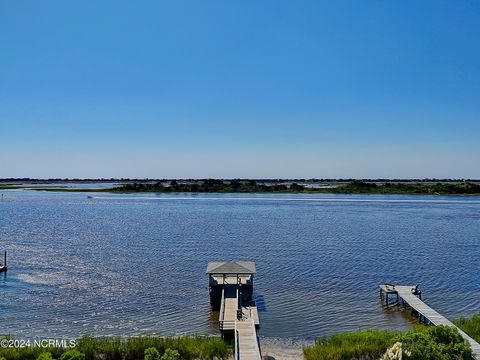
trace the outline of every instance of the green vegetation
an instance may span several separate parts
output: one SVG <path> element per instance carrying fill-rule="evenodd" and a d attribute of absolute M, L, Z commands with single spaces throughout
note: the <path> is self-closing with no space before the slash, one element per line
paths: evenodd
<path fill-rule="evenodd" d="M 156 348 L 152 347 L 147 349 L 146 349 L 144 353 L 144 360 L 180 360 L 180 355 L 178 351 L 170 349 L 170 348 L 166 349 L 165 353 L 160 357 L 160 354 Z"/>
<path fill-rule="evenodd" d="M 0 185 L 0 190 L 8 190 L 17 189 L 21 188 L 19 186 L 11 185 Z"/>
<path fill-rule="evenodd" d="M 37 360 L 53 360 L 52 354 L 49 352 L 45 352 L 41 354 L 37 357 Z"/>
<path fill-rule="evenodd" d="M 160 354 L 156 348 L 152 347 L 148 348 L 144 351 L 144 360 L 160 360 Z M 167 349 L 167 351 L 169 350 L 171 349 Z"/>
<path fill-rule="evenodd" d="M 85 354 L 82 353 L 76 350 L 70 350 L 65 352 L 61 355 L 60 360 L 85 360 Z"/>
<path fill-rule="evenodd" d="M 179 183 L 173 179 L 167 187 L 160 182 L 156 183 L 129 183 L 113 189 L 110 191 L 119 192 L 156 192 L 167 193 L 174 192 L 211 193 L 244 193 L 267 192 L 280 192 L 303 191 L 305 187 L 293 184 L 289 187 L 283 184 L 269 185 L 263 184 L 259 184 L 252 180 L 246 181 L 239 181 L 235 180 L 227 182 L 217 179 L 208 179 L 201 182 L 183 183 Z"/>
<path fill-rule="evenodd" d="M 414 360 L 473 360 L 472 352 L 469 345 L 464 343 L 463 339 L 455 328 L 442 326 L 434 327 L 419 327 L 403 333 L 385 330 L 371 330 L 352 333 L 344 333 L 321 339 L 314 345 L 303 348 L 307 360 L 341 360 L 364 359 L 380 359 L 391 360 L 400 358 Z M 387 349 L 395 349 L 387 354 Z M 397 350 L 401 353 L 402 357 L 398 356 Z"/>
<path fill-rule="evenodd" d="M 404 183 L 400 182 L 396 183 L 392 182 L 378 183 L 358 181 L 353 181 L 346 184 L 339 184 L 335 187 L 328 187 L 312 188 L 296 183 L 287 184 L 279 183 L 258 183 L 252 180 L 243 181 L 237 180 L 229 181 L 225 181 L 217 179 L 208 179 L 203 181 L 180 183 L 174 180 L 167 185 L 160 182 L 154 183 L 128 183 L 116 188 L 105 190 L 103 191 L 122 192 L 143 192 L 176 193 L 182 192 L 187 193 L 324 193 L 347 194 L 408 194 L 431 195 L 480 195 L 480 184 L 464 182 L 456 183 Z"/>
<path fill-rule="evenodd" d="M 480 195 L 480 184 L 474 183 L 394 183 L 388 182 L 381 184 L 361 182 L 362 181 L 355 181 L 331 190 L 335 193 L 348 194 L 411 194 L 444 195 Z"/>
<path fill-rule="evenodd" d="M 41 191 L 84 192 L 112 192 L 129 193 L 146 192 L 169 193 L 315 193 L 322 194 L 326 193 L 341 194 L 405 194 L 428 195 L 480 195 L 480 183 L 473 181 L 468 182 L 448 180 L 397 180 L 393 181 L 385 180 L 373 180 L 369 181 L 355 180 L 351 181 L 335 180 L 325 181 L 315 180 L 309 181 L 302 179 L 293 182 L 286 180 L 233 180 L 208 179 L 204 180 L 178 180 L 150 182 L 145 181 L 127 182 L 120 186 L 109 188 L 95 188 L 91 189 L 83 188 L 73 188 L 62 186 L 59 182 L 57 186 L 41 186 L 42 183 L 35 182 L 33 187 L 23 187 L 33 190 Z M 16 189 L 21 187 L 14 184 L 0 184 L 0 189 Z"/>
<path fill-rule="evenodd" d="M 414 329 L 406 332 L 383 330 L 371 330 L 338 334 L 320 339 L 312 346 L 304 346 L 304 352 L 307 360 L 335 360 L 374 359 L 390 360 L 399 359 L 400 352 L 403 359 L 416 360 L 473 360 L 472 353 L 469 345 L 465 343 L 463 339 L 456 329 L 443 326 L 431 327 L 419 326 Z M 0 348 L 0 360 L 135 360 L 139 359 L 154 360 L 227 359 L 228 355 L 227 345 L 222 339 L 196 336 L 166 337 L 140 336 L 123 339 L 119 337 L 100 337 L 84 336 L 76 341 L 76 345 L 74 349 L 51 347 Z M 476 340 L 480 340 L 480 314 L 470 318 L 459 318 L 453 322 Z"/>
<path fill-rule="evenodd" d="M 197 359 L 201 360 L 218 359 L 227 359 L 228 353 L 227 343 L 218 338 L 194 336 L 170 337 L 164 337 L 142 336 L 123 339 L 119 337 L 100 337 L 84 336 L 76 341 L 75 349 L 52 347 L 47 348 L 43 347 L 4 348 L 0 348 L 0 359 L 11 360 L 50 360 L 54 359 L 65 360 L 129 360 L 148 359 L 155 359 L 153 349 L 157 350 L 160 360 L 184 360 Z"/>
<path fill-rule="evenodd" d="M 457 326 L 475 340 L 480 343 L 480 313 L 470 318 L 466 318 L 462 317 L 458 319 L 453 321 L 455 324 Z"/>
<path fill-rule="evenodd" d="M 404 353 L 407 359 L 418 360 L 436 360 L 440 359 L 449 360 L 473 360 L 472 352 L 469 345 L 465 343 L 462 337 L 455 328 L 444 326 L 432 326 L 423 331 L 410 331 L 403 334 L 395 340 L 402 344 Z"/>
<path fill-rule="evenodd" d="M 318 360 L 322 359 L 327 360 L 341 360 L 359 359 L 363 357 L 368 357 L 372 359 L 378 359 L 384 354 L 388 347 L 394 344 L 394 339 L 400 334 L 392 331 L 370 330 L 366 331 L 347 333 L 342 333 L 338 334 L 318 340 L 314 346 L 309 346 L 304 348 L 304 352 L 307 360 Z"/>
<path fill-rule="evenodd" d="M 180 359 L 180 355 L 177 350 L 167 349 L 166 350 L 162 357 L 161 356 L 161 360 L 178 360 Z"/>

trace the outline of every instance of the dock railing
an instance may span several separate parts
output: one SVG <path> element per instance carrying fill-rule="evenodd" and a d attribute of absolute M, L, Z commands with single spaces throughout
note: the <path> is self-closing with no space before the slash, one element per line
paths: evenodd
<path fill-rule="evenodd" d="M 225 300 L 224 295 L 224 289 L 222 289 L 222 293 L 220 309 L 220 315 L 219 319 L 221 323 L 222 322 L 224 318 L 224 304 Z"/>
<path fill-rule="evenodd" d="M 235 319 L 231 320 L 225 320 L 225 291 L 226 290 L 222 289 L 222 295 L 220 308 L 219 321 L 219 326 L 221 331 L 222 331 L 226 328 L 231 330 L 235 325 Z M 238 289 L 237 292 L 237 302 L 236 300 L 237 306 L 237 310 L 238 308 Z"/>
<path fill-rule="evenodd" d="M 234 346 L 235 350 L 234 349 L 235 360 L 245 359 L 252 360 L 261 360 L 262 358 L 259 343 L 259 339 L 256 330 L 254 321 L 251 319 L 242 320 L 236 321 L 234 331 L 234 338 L 235 342 Z M 243 340 L 247 342 L 253 340 L 253 354 L 250 349 L 251 347 L 247 345 L 245 354 L 241 349 L 242 347 L 240 343 L 240 332 L 238 331 L 237 324 L 248 324 L 250 333 L 255 338 L 251 339 L 247 334 Z M 243 328 L 244 333 L 246 328 Z"/>
<path fill-rule="evenodd" d="M 225 302 L 225 291 L 226 290 L 222 289 L 222 295 L 220 308 L 219 321 L 220 330 L 223 330 L 224 324 Z"/>
<path fill-rule="evenodd" d="M 236 293 L 236 301 L 237 307 L 236 309 L 237 319 L 241 319 L 242 317 L 242 312 L 241 299 L 239 295 L 239 291 L 237 288 Z"/>
<path fill-rule="evenodd" d="M 256 337 L 255 342 L 255 346 L 256 354 L 258 354 L 258 360 L 261 360 L 261 353 L 259 345 L 259 340 L 258 336 L 256 332 L 255 324 L 253 319 L 251 319 L 249 320 L 251 324 L 252 330 L 254 333 Z"/>
<path fill-rule="evenodd" d="M 235 335 L 235 355 L 234 359 L 237 360 L 239 359 L 239 345 L 240 347 L 239 340 L 239 335 L 237 329 L 237 324 L 235 321 L 234 337 Z"/>

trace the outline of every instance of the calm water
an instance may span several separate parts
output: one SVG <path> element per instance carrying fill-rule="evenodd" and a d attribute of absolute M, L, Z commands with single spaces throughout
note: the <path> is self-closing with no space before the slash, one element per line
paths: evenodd
<path fill-rule="evenodd" d="M 10 255 L 8 274 L 0 277 L 0 306 L 1 332 L 21 337 L 76 336 L 85 333 L 125 335 L 143 333 L 175 334 L 196 332 L 217 334 L 216 316 L 209 309 L 206 270 L 207 262 L 213 260 L 254 260 L 257 266 L 256 297 L 261 313 L 261 335 L 265 337 L 310 339 L 335 332 L 373 327 L 388 328 L 408 328 L 413 320 L 399 309 L 385 310 L 379 302 L 377 287 L 380 282 L 422 283 L 425 301 L 448 317 L 467 316 L 480 311 L 479 241 L 480 229 L 480 197 L 464 197 L 289 195 L 96 195 L 90 200 L 85 193 L 57 193 L 25 191 L 3 191 L 5 198 L 0 204 L 0 250 L 7 249 Z"/>

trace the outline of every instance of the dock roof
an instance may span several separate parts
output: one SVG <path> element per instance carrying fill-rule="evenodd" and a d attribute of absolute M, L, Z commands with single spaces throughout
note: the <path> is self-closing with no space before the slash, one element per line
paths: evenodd
<path fill-rule="evenodd" d="M 255 274 L 256 272 L 255 263 L 248 261 L 233 261 L 231 262 L 209 262 L 207 268 L 206 273 L 209 274 Z"/>

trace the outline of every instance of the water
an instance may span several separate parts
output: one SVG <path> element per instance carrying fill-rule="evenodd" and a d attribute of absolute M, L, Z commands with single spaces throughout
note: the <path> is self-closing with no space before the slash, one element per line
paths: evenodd
<path fill-rule="evenodd" d="M 386 310 L 380 305 L 377 287 L 380 282 L 422 284 L 424 301 L 447 317 L 468 316 L 480 311 L 479 243 L 480 225 L 480 197 L 462 197 L 307 195 L 187 195 L 120 195 L 97 193 L 90 199 L 83 193 L 20 191 L 3 191 L 5 198 L 0 204 L 0 250 L 9 250 L 9 269 L 7 275 L 0 275 L 0 305 L 1 331 L 18 337 L 77 336 L 85 333 L 127 335 L 146 333 L 166 334 L 199 333 L 218 334 L 217 315 L 210 310 L 205 270 L 209 260 L 253 260 L 257 266 L 255 294 L 260 309 L 261 335 L 268 338 L 289 339 L 311 339 L 336 332 L 370 328 L 406 329 L 415 321 L 407 313 L 397 309 Z"/>

